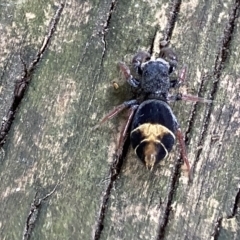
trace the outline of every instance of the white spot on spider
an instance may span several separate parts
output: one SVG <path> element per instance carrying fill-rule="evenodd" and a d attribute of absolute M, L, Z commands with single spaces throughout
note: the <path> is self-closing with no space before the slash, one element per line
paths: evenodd
<path fill-rule="evenodd" d="M 156 61 L 163 63 L 165 65 L 169 66 L 170 67 L 169 63 L 162 58 L 157 58 Z"/>

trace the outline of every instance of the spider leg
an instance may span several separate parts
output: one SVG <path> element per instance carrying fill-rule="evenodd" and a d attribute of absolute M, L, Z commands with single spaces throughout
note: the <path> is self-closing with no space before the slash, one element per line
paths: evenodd
<path fill-rule="evenodd" d="M 150 55 L 148 52 L 140 51 L 142 52 L 139 52 L 134 56 L 132 60 L 132 64 L 136 72 L 137 73 L 141 75 L 142 73 L 141 64 L 147 61 L 149 61 L 151 56 Z M 120 69 L 127 81 L 131 86 L 136 88 L 140 86 L 140 84 L 139 80 L 134 78 L 131 74 L 129 67 L 124 63 L 123 62 L 119 62 L 118 64 L 120 68 Z"/>
<path fill-rule="evenodd" d="M 187 74 L 187 69 L 188 71 L 186 63 L 179 72 L 178 75 L 178 83 L 179 85 L 183 83 L 185 81 Z"/>
<path fill-rule="evenodd" d="M 126 120 L 125 124 L 120 133 L 120 136 L 118 141 L 117 150 L 117 155 L 120 156 L 121 154 L 124 142 L 125 142 L 129 127 L 131 123 L 135 112 L 138 106 L 139 105 L 134 105 L 130 107 L 128 111 L 127 118 L 127 122 Z"/>
<path fill-rule="evenodd" d="M 181 100 L 189 101 L 198 102 L 206 103 L 210 103 L 213 101 L 208 99 L 207 99 L 192 95 L 186 94 L 187 95 L 183 94 L 185 95 L 181 95 Z"/>
<path fill-rule="evenodd" d="M 100 125 L 116 116 L 118 114 L 125 109 L 137 104 L 137 100 L 129 100 L 131 101 L 127 101 L 117 106 L 104 117 L 99 123 L 100 124 L 97 124 L 95 128 L 99 127 L 99 125 Z"/>
<path fill-rule="evenodd" d="M 176 95 L 172 95 L 168 96 L 168 100 L 171 101 L 175 101 L 182 100 L 195 102 L 210 103 L 213 101 L 211 100 L 210 100 L 196 96 L 188 94 L 184 94 L 178 93 Z M 184 83 L 186 78 L 187 72 L 187 65 L 184 65 L 181 70 L 180 70 L 178 75 L 178 79 L 171 80 L 170 83 L 170 87 L 173 88 L 179 87 L 182 83 Z"/>
<path fill-rule="evenodd" d="M 144 51 L 141 51 L 139 52 L 134 56 L 132 60 L 132 65 L 133 63 L 134 68 L 138 70 L 139 67 L 141 67 L 141 64 L 145 62 L 150 60 L 151 56 L 148 52 Z"/>
<path fill-rule="evenodd" d="M 135 56 L 134 56 L 132 60 L 132 64 L 137 74 L 142 75 L 142 64 L 150 60 L 151 59 L 151 55 L 147 52 L 143 51 L 138 52 Z"/>
<path fill-rule="evenodd" d="M 173 102 L 177 101 L 182 100 L 182 94 L 181 93 L 177 93 L 177 94 L 172 95 L 174 94 L 169 95 L 171 94 L 169 94 L 167 98 L 168 102 Z"/>
<path fill-rule="evenodd" d="M 129 84 L 131 86 L 135 88 L 139 87 L 140 83 L 139 80 L 135 79 L 131 74 L 129 67 L 124 63 L 123 62 L 119 62 L 118 64 L 120 68 L 120 69 L 124 76 L 126 80 Z"/>
<path fill-rule="evenodd" d="M 169 46 L 169 42 L 164 42 L 163 40 L 160 44 L 160 50 L 159 57 L 163 59 L 168 62 L 170 66 L 169 70 L 169 74 L 170 74 L 176 69 L 178 62 L 177 55 L 174 50 L 170 47 Z"/>
<path fill-rule="evenodd" d="M 207 99 L 192 95 L 188 94 L 183 94 L 179 93 L 174 95 L 169 95 L 168 98 L 168 102 L 173 102 L 181 100 L 196 102 L 206 103 L 210 103 L 213 101 L 208 99 Z"/>
<path fill-rule="evenodd" d="M 170 88 L 176 88 L 180 87 L 181 84 L 183 84 L 186 78 L 187 72 L 187 65 L 184 65 L 180 71 L 179 71 L 177 79 L 171 79 L 170 82 Z"/>
<path fill-rule="evenodd" d="M 180 150 L 181 156 L 184 161 L 184 162 L 186 165 L 188 173 L 189 178 L 191 181 L 191 175 L 190 168 L 191 170 L 190 165 L 187 157 L 187 153 L 185 144 L 183 135 L 180 128 L 178 128 L 176 132 L 176 136 L 180 145 Z"/>

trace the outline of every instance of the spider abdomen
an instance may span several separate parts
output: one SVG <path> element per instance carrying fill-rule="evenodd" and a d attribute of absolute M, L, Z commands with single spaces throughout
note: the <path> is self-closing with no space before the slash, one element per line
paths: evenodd
<path fill-rule="evenodd" d="M 172 148 L 175 142 L 175 131 L 177 130 L 178 124 L 174 115 L 170 107 L 165 102 L 160 100 L 153 99 L 151 100 L 147 100 L 140 104 L 134 116 L 131 129 L 131 143 L 137 155 L 141 161 L 145 164 L 147 168 L 151 169 L 158 163 L 168 155 Z"/>

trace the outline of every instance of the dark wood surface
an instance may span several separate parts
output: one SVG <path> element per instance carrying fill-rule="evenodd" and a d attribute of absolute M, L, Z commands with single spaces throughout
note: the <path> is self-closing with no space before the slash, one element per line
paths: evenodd
<path fill-rule="evenodd" d="M 0 239 L 8 240 L 19 239 L 110 239 L 202 239 L 240 239 L 240 163 L 239 159 L 240 111 L 239 97 L 240 87 L 239 41 L 240 37 L 239 1 L 205 1 L 201 0 L 191 1 L 122 1 L 118 0 L 92 1 L 66 1 L 62 7 L 59 1 L 10 1 L 0 0 L 0 77 L 0 116 L 3 120 L 1 128 L 0 195 Z M 187 150 L 193 173 L 192 183 L 188 183 L 188 179 L 179 161 L 179 150 L 176 145 L 170 157 L 150 173 L 144 168 L 130 148 L 124 159 L 117 159 L 114 154 L 120 128 L 124 121 L 124 114 L 94 130 L 94 127 L 109 110 L 131 97 L 130 89 L 121 76 L 117 67 L 117 61 L 130 62 L 131 57 L 139 50 L 150 50 L 155 57 L 159 52 L 160 39 L 170 40 L 179 57 L 179 70 L 185 63 L 189 69 L 183 91 L 213 100 L 210 104 L 195 103 L 181 101 L 171 105 L 179 121 L 186 140 Z M 113 88 L 113 82 L 118 84 L 118 89 Z"/>

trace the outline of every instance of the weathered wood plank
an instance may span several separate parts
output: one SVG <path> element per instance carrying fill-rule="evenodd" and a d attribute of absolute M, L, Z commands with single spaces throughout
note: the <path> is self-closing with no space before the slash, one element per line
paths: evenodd
<path fill-rule="evenodd" d="M 0 239 L 21 239 L 31 205 L 37 190 L 40 198 L 50 192 L 59 181 L 56 191 L 43 202 L 32 235 L 32 239 L 211 239 L 239 239 L 240 229 L 237 217 L 239 209 L 239 161 L 237 161 L 239 140 L 239 63 L 238 58 L 239 18 L 233 18 L 234 30 L 229 39 L 229 45 L 223 43 L 228 37 L 227 31 L 235 7 L 239 9 L 238 1 L 219 2 L 198 0 L 193 2 L 183 1 L 168 2 L 138 1 L 95 1 L 81 2 L 73 0 L 66 2 L 56 31 L 47 50 L 38 64 L 25 95 L 3 149 L 0 172 Z M 120 77 L 115 64 L 120 60 L 128 61 L 134 53 L 141 49 L 149 49 L 158 52 L 159 38 L 169 38 L 179 54 L 179 67 L 185 63 L 189 67 L 187 81 L 189 89 L 198 94 L 214 100 L 213 105 L 206 105 L 181 102 L 174 104 L 173 108 L 186 134 L 189 158 L 193 167 L 193 182 L 189 185 L 177 162 L 178 152 L 176 147 L 169 159 L 165 161 L 152 173 L 147 172 L 131 150 L 123 163 L 113 156 L 122 116 L 107 123 L 96 130 L 92 130 L 102 116 L 114 106 L 131 97 L 129 89 Z M 11 99 L 14 83 L 24 70 L 19 58 L 19 51 L 29 65 L 39 49 L 59 3 L 50 0 L 45 2 L 28 1 L 15 5 L 8 5 L 0 18 L 12 33 L 2 45 L 6 50 L 6 55 L 2 54 L 1 79 L 7 85 L 2 85 L 1 97 Z M 121 87 L 115 91 L 112 86 L 112 81 L 117 81 Z M 6 112 L 10 101 L 0 107 Z M 5 19 L 9 11 L 12 15 L 11 21 Z M 174 9 L 178 12 L 176 19 Z"/>
<path fill-rule="evenodd" d="M 65 5 L 56 33 L 49 49 L 38 66 L 20 110 L 16 117 L 12 130 L 8 136 L 8 141 L 4 146 L 5 156 L 1 168 L 1 239 L 21 239 L 22 234 L 35 193 L 38 190 L 40 198 L 51 190 L 60 179 L 61 184 L 53 196 L 55 201 L 50 204 L 52 210 L 47 211 L 44 207 L 36 228 L 33 234 L 33 238 L 40 239 L 59 239 L 76 238 L 89 239 L 92 233 L 100 203 L 101 193 L 105 188 L 104 178 L 107 178 L 108 168 L 106 162 L 108 141 L 107 132 L 101 134 L 92 132 L 90 128 L 96 124 L 96 111 L 103 111 L 97 107 L 105 105 L 105 96 L 102 90 L 107 87 L 101 82 L 106 76 L 100 72 L 105 51 L 104 39 L 105 23 L 108 18 L 111 1 L 82 3 L 71 1 Z M 39 3 L 39 1 L 31 1 L 31 5 L 27 2 L 20 4 L 16 10 L 14 21 L 23 24 L 24 31 L 30 34 L 29 39 L 33 34 L 38 41 L 34 46 L 35 41 L 30 41 L 31 45 L 23 49 L 27 63 L 32 61 L 26 50 L 30 49 L 34 57 L 45 35 L 48 24 L 58 5 L 51 1 Z M 28 13 L 35 17 L 26 25 L 23 19 Z M 38 32 L 38 28 L 44 30 Z M 65 181 L 68 177 L 69 181 Z"/>
<path fill-rule="evenodd" d="M 237 203 L 235 199 L 239 190 L 239 174 L 240 166 L 236 156 L 238 155 L 237 147 L 239 144 L 239 104 L 237 99 L 239 98 L 239 79 L 238 60 L 233 53 L 239 53 L 239 49 L 236 43 L 236 39 L 238 39 L 239 13 L 239 1 L 233 1 L 223 2 L 216 5 L 215 2 L 199 1 L 194 8 L 190 7 L 192 14 L 183 14 L 187 12 L 188 4 L 181 3 L 183 12 L 176 27 L 172 40 L 178 43 L 184 40 L 184 46 L 180 45 L 182 53 L 182 61 L 188 64 L 189 68 L 189 74 L 188 78 L 191 85 L 195 89 L 200 89 L 200 94 L 204 94 L 214 100 L 213 104 L 208 106 L 192 106 L 191 113 L 187 129 L 188 135 L 189 156 L 192 161 L 194 169 L 194 181 L 185 191 L 179 186 L 175 198 L 172 203 L 172 211 L 171 220 L 167 232 L 166 239 L 214 239 L 218 239 L 221 226 L 221 221 L 232 215 L 232 209 Z M 227 231 L 229 235 L 221 236 L 221 239 L 239 239 L 239 226 Z M 231 220 L 236 223 L 236 216 Z M 195 54 L 183 54 L 186 52 Z M 231 137 L 234 132 L 235 137 Z M 202 89 L 198 86 L 202 85 Z"/>
<path fill-rule="evenodd" d="M 119 178 L 114 184 L 110 197 L 108 210 L 105 217 L 104 228 L 100 239 L 152 239 L 156 234 L 158 229 L 160 216 L 163 215 L 163 200 L 167 194 L 170 183 L 171 167 L 169 170 L 169 162 L 164 162 L 163 170 L 159 167 L 155 173 L 148 172 L 145 168 L 137 159 L 132 150 L 124 161 Z M 168 12 L 173 6 L 167 2 L 161 2 L 149 3 L 145 6 L 143 0 L 136 5 L 135 3 L 125 6 L 126 10 L 118 13 L 118 7 L 113 15 L 109 31 L 109 35 L 106 39 L 112 42 L 117 41 L 117 34 L 124 32 L 124 38 L 119 55 L 130 54 L 131 58 L 138 50 L 150 49 L 155 39 L 156 45 L 160 45 L 158 41 L 167 27 Z M 135 43 L 135 47 L 131 49 L 126 49 L 131 39 L 140 41 Z M 127 25 L 123 23 L 123 18 L 131 17 L 131 15 L 138 16 L 138 21 L 134 18 L 130 19 Z M 152 43 L 146 40 L 154 37 L 154 30 L 158 27 L 158 33 L 152 41 Z M 132 33 L 132 26 L 134 26 L 135 34 Z M 111 32 L 116 32 L 115 37 L 111 35 Z M 159 50 L 159 46 L 153 46 L 153 48 Z M 122 22 L 122 30 L 118 27 Z M 144 12 L 149 12 L 148 16 Z M 118 17 L 123 14 L 122 18 Z M 111 48 L 115 45 L 111 44 Z"/>
<path fill-rule="evenodd" d="M 222 212 L 228 204 L 228 213 L 237 203 L 237 198 L 239 178 L 239 166 L 234 157 L 230 157 L 226 152 L 236 152 L 236 147 L 239 143 L 239 138 L 232 138 L 231 143 L 231 150 L 224 142 L 230 142 L 227 135 L 231 133 L 233 127 L 231 121 L 232 110 L 236 115 L 235 122 L 239 115 L 238 104 L 236 100 L 232 103 L 225 95 L 237 99 L 239 95 L 238 90 L 239 84 L 234 88 L 229 88 L 233 91 L 228 95 L 221 89 L 222 77 L 231 74 L 231 79 L 238 79 L 237 67 L 226 72 L 229 56 L 224 49 L 230 47 L 225 42 L 230 37 L 235 37 L 236 31 L 231 33 L 231 21 L 236 21 L 237 14 L 233 17 L 233 10 L 239 7 L 238 3 L 230 1 L 217 5 L 213 2 L 199 1 L 192 3 L 182 1 L 178 20 L 173 32 L 172 42 L 179 52 L 180 64 L 186 63 L 189 67 L 188 76 L 188 86 L 190 90 L 203 96 L 214 99 L 213 105 L 176 103 L 174 109 L 184 130 L 187 134 L 187 142 L 189 150 L 189 157 L 193 166 L 194 174 L 194 182 L 189 186 L 185 185 L 186 180 L 183 176 L 179 179 L 177 167 L 173 171 L 171 182 L 164 181 L 164 176 L 160 180 L 163 186 L 152 177 L 151 182 L 147 180 L 140 166 L 133 173 L 134 155 L 128 157 L 127 162 L 123 167 L 121 177 L 117 182 L 110 201 L 110 209 L 107 213 L 105 228 L 101 239 L 164 239 L 204 239 L 217 238 L 219 233 L 216 227 L 225 215 L 231 215 Z M 237 223 L 234 217 L 235 235 L 229 231 L 230 236 L 239 237 Z M 234 105 L 231 111 L 227 106 L 228 104 Z M 166 175 L 167 170 L 160 172 L 162 176 Z M 226 104 L 225 112 L 219 112 Z M 237 131 L 239 124 L 235 124 L 235 131 Z M 216 118 L 221 122 L 216 126 Z M 217 136 L 221 137 L 217 141 L 213 140 Z M 230 167 L 234 164 L 235 170 Z M 176 154 L 172 159 L 177 159 Z M 221 167 L 221 175 L 218 174 Z M 223 239 L 229 239 L 226 235 Z M 155 193 L 158 187 L 158 194 Z"/>

